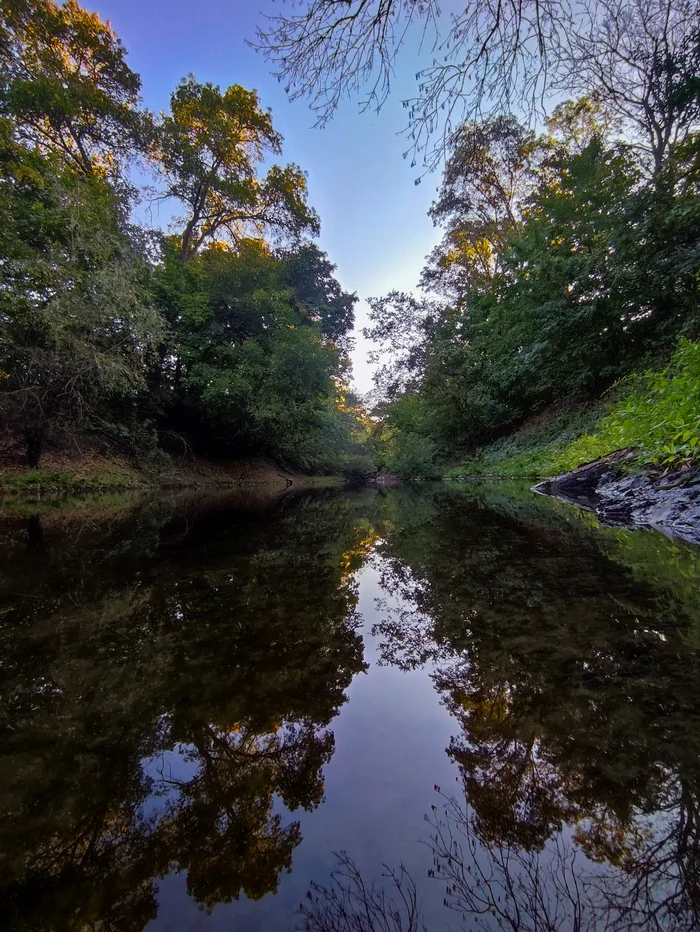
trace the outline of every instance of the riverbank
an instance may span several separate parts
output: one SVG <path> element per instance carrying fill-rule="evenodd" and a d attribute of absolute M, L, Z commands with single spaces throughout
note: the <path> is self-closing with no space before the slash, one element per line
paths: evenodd
<path fill-rule="evenodd" d="M 536 490 L 594 510 L 603 523 L 627 526 L 652 527 L 700 544 L 700 344 L 682 341 L 666 370 L 639 373 L 619 383 L 607 397 L 605 403 L 555 412 L 484 448 L 475 457 L 449 471 L 446 477 L 454 479 L 493 478 L 539 480 Z"/>
<path fill-rule="evenodd" d="M 700 344 L 682 341 L 667 367 L 661 371 L 651 370 L 633 375 L 617 384 L 608 394 L 603 402 L 572 408 L 563 412 L 550 411 L 540 424 L 528 425 L 480 450 L 473 458 L 448 471 L 448 478 L 510 478 L 543 479 L 561 475 L 620 450 L 635 450 L 635 455 L 628 464 L 638 468 L 652 467 L 674 472 L 691 466 L 700 455 Z"/>
<path fill-rule="evenodd" d="M 603 525 L 619 527 L 650 528 L 700 546 L 700 470 L 693 468 L 670 471 L 648 467 L 631 475 L 626 468 L 636 462 L 636 453 L 632 450 L 621 450 L 560 476 L 545 480 L 534 487 L 534 491 L 555 497 L 594 511 Z"/>
<path fill-rule="evenodd" d="M 233 461 L 206 460 L 194 457 L 170 458 L 164 462 L 139 464 L 125 457 L 98 454 L 74 455 L 63 452 L 46 454 L 40 469 L 33 469 L 10 462 L 0 466 L 0 494 L 6 497 L 18 495 L 62 495 L 89 492 L 144 491 L 160 489 L 236 488 L 263 487 L 273 490 L 284 490 L 291 487 L 301 488 L 343 484 L 342 476 L 309 476 L 290 470 L 268 458 L 254 457 Z"/>

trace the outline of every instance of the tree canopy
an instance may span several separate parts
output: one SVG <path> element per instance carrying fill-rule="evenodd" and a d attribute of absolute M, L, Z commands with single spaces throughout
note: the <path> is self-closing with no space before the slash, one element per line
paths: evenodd
<path fill-rule="evenodd" d="M 182 260 L 190 259 L 206 242 L 215 242 L 224 235 L 233 244 L 248 236 L 266 234 L 298 236 L 307 230 L 318 234 L 319 220 L 306 203 L 306 177 L 296 166 L 273 166 L 262 180 L 257 177 L 256 169 L 266 153 L 280 154 L 282 139 L 273 128 L 270 112 L 261 109 L 256 93 L 235 84 L 224 91 L 210 84 L 200 84 L 191 76 L 182 81 L 171 97 L 171 113 L 163 117 L 157 134 L 156 157 L 165 177 L 165 195 L 179 200 L 186 209 L 182 239 Z"/>
<path fill-rule="evenodd" d="M 96 14 L 87 12 L 74 0 L 58 3 L 53 0 L 9 0 L 3 6 L 3 18 L 0 24 L 0 112 L 12 122 L 16 137 L 31 147 L 63 157 L 70 167 L 89 174 L 99 170 L 113 169 L 134 150 L 146 145 L 149 117 L 139 107 L 140 77 L 128 67 L 124 46 L 109 25 L 102 22 Z"/>
<path fill-rule="evenodd" d="M 700 264 L 700 182 L 697 133 L 690 134 L 684 143 L 666 147 L 660 169 L 650 172 L 646 155 L 605 120 L 606 109 L 590 98 L 560 103 L 549 120 L 549 132 L 538 137 L 511 117 L 468 123 L 453 138 L 432 217 L 445 231 L 442 241 L 430 255 L 421 280 L 427 298 L 393 294 L 371 302 L 369 337 L 385 343 L 376 384 L 388 424 L 399 422 L 429 454 L 427 471 L 473 451 L 521 425 L 529 415 L 555 405 L 589 403 L 637 368 L 667 361 L 679 337 L 697 338 L 700 325 L 698 279 Z M 409 441 L 388 433 L 388 469 L 402 470 L 400 449 Z M 406 422 L 398 412 L 406 406 L 412 411 L 420 401 L 421 417 Z"/>
<path fill-rule="evenodd" d="M 367 428 L 347 385 L 355 298 L 335 278 L 335 265 L 310 239 L 319 232 L 319 218 L 308 202 L 307 177 L 300 167 L 269 162 L 282 154 L 282 138 L 256 92 L 236 84 L 223 88 L 187 77 L 172 91 L 169 111 L 155 118 L 140 106 L 140 77 L 128 66 L 124 47 L 112 28 L 71 0 L 9 0 L 0 23 L 0 192 L 4 221 L 0 236 L 0 416 L 10 436 L 24 446 L 28 464 L 38 466 L 46 447 L 86 443 L 158 460 L 175 451 L 232 457 L 253 453 L 272 455 L 287 464 L 320 470 L 353 468 L 366 461 Z M 169 233 L 146 231 L 133 222 L 133 206 L 139 198 L 160 199 L 179 206 L 182 213 Z"/>

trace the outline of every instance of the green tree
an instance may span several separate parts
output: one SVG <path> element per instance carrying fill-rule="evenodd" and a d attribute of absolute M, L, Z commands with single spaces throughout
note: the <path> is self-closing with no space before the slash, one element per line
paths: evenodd
<path fill-rule="evenodd" d="M 302 318 L 319 324 L 324 335 L 343 347 L 348 348 L 347 337 L 354 324 L 354 306 L 357 301 L 357 296 L 344 291 L 333 274 L 336 268 L 315 244 L 305 244 L 299 247 L 285 250 L 280 255 L 285 267 L 284 280 L 293 291 L 297 308 Z"/>
<path fill-rule="evenodd" d="M 440 189 L 429 213 L 435 224 L 445 228 L 444 240 L 431 253 L 421 281 L 423 287 L 441 290 L 458 299 L 468 291 L 487 287 L 498 267 L 505 240 L 520 224 L 523 206 L 537 183 L 537 170 L 544 151 L 544 143 L 512 116 L 497 116 L 481 122 L 466 123 L 452 135 Z"/>
<path fill-rule="evenodd" d="M 164 388 L 165 424 L 188 434 L 198 449 L 234 455 L 242 451 L 271 453 L 288 463 L 306 467 L 328 467 L 355 446 L 351 438 L 355 417 L 340 402 L 347 360 L 340 343 L 352 317 L 354 297 L 344 292 L 332 276 L 332 266 L 315 246 L 274 254 L 262 240 L 241 240 L 235 250 L 219 245 L 206 247 L 182 265 L 176 240 L 167 243 L 163 263 L 156 273 L 154 298 L 170 327 L 170 343 L 163 343 L 153 384 Z"/>
<path fill-rule="evenodd" d="M 66 435 L 80 428 L 97 427 L 104 405 L 117 399 L 128 407 L 133 406 L 144 383 L 146 353 L 160 331 L 160 316 L 142 299 L 148 269 L 120 228 L 121 207 L 108 184 L 98 177 L 71 172 L 55 157 L 45 158 L 14 143 L 9 125 L 2 122 L 0 196 L 4 219 L 0 240 L 0 253 L 3 257 L 0 296 L 0 408 L 5 425 L 24 436 L 29 466 L 38 466 L 45 443 L 50 436 Z"/>
<path fill-rule="evenodd" d="M 171 96 L 170 114 L 163 117 L 157 133 L 155 155 L 165 180 L 165 196 L 177 199 L 186 209 L 180 257 L 186 262 L 205 245 L 225 237 L 231 243 L 269 232 L 294 238 L 307 231 L 318 232 L 318 218 L 306 203 L 306 177 L 298 167 L 273 165 L 263 179 L 258 177 L 257 170 L 266 153 L 280 154 L 282 139 L 273 127 L 270 111 L 262 109 L 256 93 L 234 84 L 223 92 L 215 85 L 197 83 L 192 75 L 181 82 Z"/>
<path fill-rule="evenodd" d="M 0 23 L 0 113 L 10 119 L 18 139 L 47 153 L 60 155 L 73 168 L 85 174 L 114 170 L 125 157 L 145 146 L 149 132 L 149 119 L 139 109 L 140 78 L 126 64 L 124 47 L 109 25 L 102 22 L 97 14 L 87 12 L 73 0 L 58 3 L 53 0 L 8 0 L 3 5 L 3 17 Z"/>

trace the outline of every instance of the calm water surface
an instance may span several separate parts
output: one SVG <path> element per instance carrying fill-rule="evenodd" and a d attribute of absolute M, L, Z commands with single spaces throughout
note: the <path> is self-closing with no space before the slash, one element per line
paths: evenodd
<path fill-rule="evenodd" d="M 66 505 L 12 504 L 0 511 L 0 926 L 10 930 L 145 930 L 354 930 L 547 930 L 700 929 L 700 551 L 655 534 L 598 527 L 591 517 L 511 484 L 267 496 L 105 497 Z"/>

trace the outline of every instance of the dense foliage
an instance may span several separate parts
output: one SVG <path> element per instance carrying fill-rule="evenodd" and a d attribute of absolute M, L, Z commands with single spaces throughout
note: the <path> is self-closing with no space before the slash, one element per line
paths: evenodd
<path fill-rule="evenodd" d="M 623 131 L 614 136 L 601 103 L 585 99 L 560 105 L 551 117 L 548 133 L 537 138 L 510 117 L 464 126 L 454 135 L 442 185 L 431 216 L 446 229 L 443 241 L 430 256 L 422 280 L 427 298 L 394 293 L 372 302 L 372 322 L 367 334 L 381 343 L 386 362 L 377 379 L 385 463 L 396 472 L 427 476 L 516 430 L 534 413 L 590 403 L 632 372 L 664 367 L 679 339 L 694 340 L 700 333 L 700 134 L 688 132 L 681 143 L 666 149 L 661 165 L 637 149 Z M 699 408 L 696 382 L 686 421 L 658 443 L 649 437 L 649 455 L 654 457 L 680 433 L 694 431 Z M 700 91 L 696 82 L 687 88 L 688 107 L 695 107 Z M 680 354 L 685 365 L 694 349 L 687 344 Z M 666 422 L 661 410 L 650 415 L 652 420 Z M 424 466 L 416 471 L 418 447 Z"/>
<path fill-rule="evenodd" d="M 156 118 L 140 106 L 140 78 L 127 65 L 125 49 L 111 27 L 70 0 L 14 0 L 4 5 L 0 29 L 0 200 L 3 216 L 0 243 L 0 412 L 6 432 L 24 446 L 29 466 L 38 466 L 45 448 L 78 439 L 145 457 L 185 451 L 227 457 L 264 452 L 290 465 L 321 470 L 361 468 L 366 428 L 347 386 L 349 337 L 356 298 L 340 288 L 330 261 L 307 237 L 318 233 L 319 219 L 308 203 L 306 176 L 299 167 L 262 163 L 281 152 L 282 139 L 255 93 L 236 84 L 223 90 L 189 76 L 174 89 L 169 112 Z M 157 197 L 182 213 L 172 236 L 143 230 L 133 224 L 133 208 L 141 196 Z M 134 186 L 133 177 L 145 178 L 143 192 Z"/>
<path fill-rule="evenodd" d="M 614 451 L 627 448 L 637 450 L 641 463 L 669 467 L 687 464 L 700 454 L 700 344 L 682 340 L 668 367 L 660 371 L 652 370 L 633 374 L 620 382 L 611 395 L 608 414 L 595 422 L 601 411 L 594 409 L 569 413 L 546 427 L 507 437 L 490 445 L 477 458 L 449 471 L 451 477 L 490 475 L 524 478 L 561 474 Z"/>

